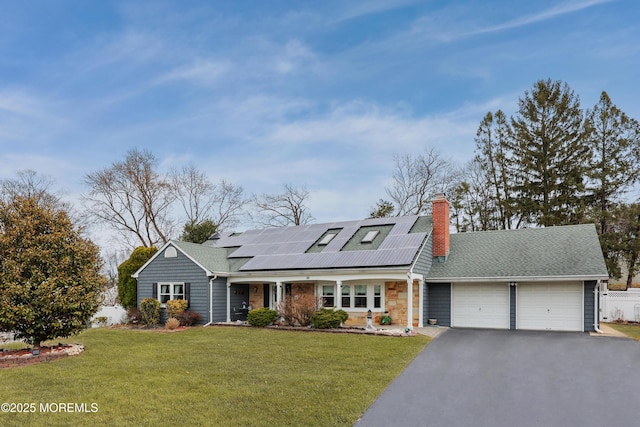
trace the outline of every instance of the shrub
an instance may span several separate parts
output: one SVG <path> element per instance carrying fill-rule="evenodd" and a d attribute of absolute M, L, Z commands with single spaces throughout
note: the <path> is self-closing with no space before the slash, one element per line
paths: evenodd
<path fill-rule="evenodd" d="M 392 321 L 392 318 L 387 314 L 385 314 L 385 315 L 381 317 L 380 322 L 381 325 L 391 325 Z"/>
<path fill-rule="evenodd" d="M 165 326 L 166 328 L 170 330 L 174 330 L 180 326 L 180 323 L 178 319 L 173 317 L 171 317 L 166 321 Z"/>
<path fill-rule="evenodd" d="M 167 316 L 170 318 L 176 318 L 183 312 L 187 309 L 188 305 L 188 301 L 183 299 L 181 300 L 170 300 L 166 302 Z"/>
<path fill-rule="evenodd" d="M 278 312 L 274 310 L 267 308 L 259 308 L 249 312 L 247 318 L 248 323 L 252 326 L 259 327 L 264 327 L 269 325 L 275 321 L 278 317 Z"/>
<path fill-rule="evenodd" d="M 284 298 L 278 306 L 278 314 L 284 319 L 285 323 L 291 326 L 301 326 L 305 327 L 309 325 L 311 316 L 316 312 L 320 304 L 320 299 L 311 293 L 303 293 L 293 296 L 289 295 Z"/>
<path fill-rule="evenodd" d="M 323 309 L 314 313 L 310 320 L 312 327 L 318 329 L 329 329 L 336 328 L 340 327 L 341 321 L 344 315 L 339 312 L 341 311 L 336 311 L 329 309 Z"/>
<path fill-rule="evenodd" d="M 127 310 L 127 323 L 134 324 L 138 324 L 142 323 L 142 312 L 136 307 L 134 307 Z"/>
<path fill-rule="evenodd" d="M 157 299 L 153 298 L 146 298 L 141 301 L 142 322 L 149 326 L 157 326 L 160 321 L 160 310 L 161 304 Z"/>
<path fill-rule="evenodd" d="M 341 324 L 343 324 L 347 321 L 349 316 L 347 312 L 341 309 L 335 311 L 336 315 L 339 317 Z"/>
<path fill-rule="evenodd" d="M 177 318 L 182 326 L 191 326 L 195 323 L 199 323 L 203 317 L 198 313 L 190 310 L 186 310 L 177 315 Z"/>

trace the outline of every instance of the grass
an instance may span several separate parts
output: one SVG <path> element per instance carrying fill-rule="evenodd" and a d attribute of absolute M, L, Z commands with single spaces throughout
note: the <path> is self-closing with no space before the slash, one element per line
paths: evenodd
<path fill-rule="evenodd" d="M 640 341 L 640 324 L 628 324 L 608 323 L 608 327 L 609 326 L 621 332 L 629 337 Z"/>
<path fill-rule="evenodd" d="M 87 348 L 83 354 L 44 364 L 0 370 L 0 402 L 35 403 L 38 411 L 28 414 L 0 413 L 0 425 L 107 425 L 114 426 L 139 425 L 302 426 L 351 426 L 383 390 L 429 342 L 428 337 L 401 338 L 338 334 L 287 332 L 253 328 L 199 327 L 176 333 L 136 330 L 99 328 L 88 330 L 68 341 L 84 344 Z M 38 405 L 52 402 L 97 403 L 98 411 L 94 413 L 41 413 Z"/>

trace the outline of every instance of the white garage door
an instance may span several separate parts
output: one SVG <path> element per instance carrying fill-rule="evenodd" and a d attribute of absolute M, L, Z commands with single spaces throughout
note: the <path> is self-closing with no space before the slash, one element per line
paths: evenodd
<path fill-rule="evenodd" d="M 570 331 L 583 331 L 583 287 L 581 283 L 518 283 L 517 288 L 516 309 L 517 329 Z"/>
<path fill-rule="evenodd" d="M 452 326 L 457 327 L 465 327 L 509 329 L 509 285 L 505 283 L 503 284 L 454 284 L 452 288 Z"/>

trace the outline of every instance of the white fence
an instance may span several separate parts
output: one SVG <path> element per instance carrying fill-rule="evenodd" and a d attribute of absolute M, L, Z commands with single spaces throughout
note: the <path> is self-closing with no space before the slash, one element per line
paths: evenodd
<path fill-rule="evenodd" d="M 101 306 L 97 313 L 93 316 L 92 323 L 93 327 L 100 326 L 94 322 L 97 317 L 107 317 L 106 325 L 111 325 L 120 323 L 123 319 L 123 317 L 127 315 L 127 311 L 121 306 L 117 304 L 113 306 Z"/>
<path fill-rule="evenodd" d="M 627 321 L 640 322 L 640 289 L 635 288 L 625 291 L 607 291 L 601 295 L 601 303 L 600 320 L 605 322 L 620 321 Z"/>

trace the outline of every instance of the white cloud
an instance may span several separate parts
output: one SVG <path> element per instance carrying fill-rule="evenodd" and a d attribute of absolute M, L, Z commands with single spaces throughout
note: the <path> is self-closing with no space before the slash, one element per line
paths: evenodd
<path fill-rule="evenodd" d="M 553 19 L 559 16 L 579 11 L 593 6 L 612 1 L 613 0 L 586 0 L 588 1 L 566 2 L 553 7 L 536 14 L 521 17 L 498 25 L 481 28 L 465 33 L 461 33 L 460 36 L 465 36 L 495 32 L 521 27 L 548 20 Z"/>
<path fill-rule="evenodd" d="M 189 64 L 171 70 L 163 74 L 154 80 L 153 84 L 158 85 L 176 81 L 185 81 L 200 86 L 213 86 L 219 83 L 222 77 L 230 71 L 232 67 L 229 61 L 203 60 L 197 60 Z"/>
<path fill-rule="evenodd" d="M 277 73 L 284 74 L 289 74 L 302 68 L 313 65 L 317 59 L 316 54 L 300 40 L 294 39 L 288 41 L 273 58 L 274 69 Z"/>

